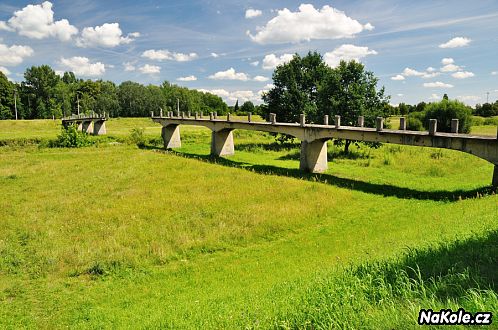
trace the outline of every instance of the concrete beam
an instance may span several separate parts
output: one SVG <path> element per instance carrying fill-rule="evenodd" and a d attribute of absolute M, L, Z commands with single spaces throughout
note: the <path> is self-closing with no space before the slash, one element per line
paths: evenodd
<path fill-rule="evenodd" d="M 95 121 L 94 122 L 93 135 L 105 135 L 106 133 L 106 122 L 103 120 L 97 120 Z"/>
<path fill-rule="evenodd" d="M 314 173 L 322 173 L 326 171 L 328 167 L 327 152 L 327 140 L 315 140 L 310 142 L 306 141 L 301 141 L 300 160 L 300 170 L 307 172 Z"/>
<path fill-rule="evenodd" d="M 86 120 L 82 122 L 82 131 L 88 134 L 92 134 L 93 132 L 93 121 L 89 120 Z"/>
<path fill-rule="evenodd" d="M 211 150 L 211 154 L 217 156 L 230 156 L 235 154 L 233 138 L 233 134 L 231 129 L 225 129 L 218 131 L 212 130 Z"/>
<path fill-rule="evenodd" d="M 162 137 L 164 142 L 164 146 L 166 149 L 179 148 L 181 147 L 181 145 L 180 130 L 179 125 L 171 124 L 172 125 L 163 126 L 162 129 Z"/>

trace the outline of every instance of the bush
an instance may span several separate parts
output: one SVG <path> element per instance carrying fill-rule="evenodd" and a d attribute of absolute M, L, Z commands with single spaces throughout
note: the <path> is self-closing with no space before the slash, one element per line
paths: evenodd
<path fill-rule="evenodd" d="M 62 127 L 61 133 L 58 136 L 56 140 L 52 141 L 49 144 L 50 147 L 65 148 L 77 148 L 87 146 L 91 144 L 86 133 L 78 131 L 76 125 L 70 125 L 66 128 Z"/>
<path fill-rule="evenodd" d="M 144 129 L 142 128 L 133 128 L 130 135 L 130 141 L 134 144 L 135 144 L 140 148 L 141 148 L 145 147 L 146 143 L 146 140 L 144 136 Z"/>
<path fill-rule="evenodd" d="M 408 130 L 417 131 L 423 131 L 424 129 L 423 120 L 424 116 L 424 112 L 413 112 L 411 113 L 410 113 L 407 119 L 407 128 Z"/>
<path fill-rule="evenodd" d="M 451 119 L 459 119 L 459 133 L 469 133 L 472 125 L 472 109 L 461 102 L 456 100 L 449 100 L 443 99 L 442 101 L 428 104 L 425 109 L 424 114 L 424 119 L 422 122 L 425 128 L 429 129 L 429 119 L 437 119 L 437 130 L 441 132 L 451 132 Z"/>

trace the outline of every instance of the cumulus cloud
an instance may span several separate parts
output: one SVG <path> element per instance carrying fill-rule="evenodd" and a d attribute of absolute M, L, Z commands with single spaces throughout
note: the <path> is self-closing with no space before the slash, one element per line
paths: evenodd
<path fill-rule="evenodd" d="M 77 45 L 80 47 L 92 47 L 97 46 L 109 48 L 118 46 L 122 44 L 128 44 L 141 35 L 137 32 L 128 34 L 127 36 L 123 36 L 122 30 L 120 28 L 118 23 L 106 23 L 101 26 L 91 27 L 85 27 L 82 32 L 81 35 L 77 40 Z"/>
<path fill-rule="evenodd" d="M 472 95 L 461 95 L 457 96 L 457 99 L 463 102 L 472 102 L 474 103 L 480 100 L 481 98 L 480 96 Z"/>
<path fill-rule="evenodd" d="M 498 71 L 493 71 L 492 70 L 491 75 L 498 75 Z"/>
<path fill-rule="evenodd" d="M 283 43 L 296 43 L 302 41 L 309 41 L 313 39 L 332 39 L 349 38 L 353 37 L 364 30 L 372 30 L 373 26 L 370 24 L 363 25 L 356 20 L 349 17 L 343 12 L 326 5 L 319 10 L 315 9 L 312 4 L 301 4 L 297 12 L 292 12 L 286 8 L 277 12 L 277 16 L 272 19 L 263 27 L 258 29 L 257 33 L 253 35 L 248 31 L 247 33 L 252 40 L 260 44 Z"/>
<path fill-rule="evenodd" d="M 250 101 L 257 103 L 261 101 L 259 94 L 253 91 L 249 90 L 244 90 L 228 91 L 224 89 L 197 89 L 202 92 L 214 94 L 221 97 L 228 103 L 234 103 L 238 100 L 239 102 L 243 102 Z"/>
<path fill-rule="evenodd" d="M 460 66 L 453 64 L 448 64 L 444 66 L 439 70 L 442 72 L 454 72 L 460 70 L 461 68 Z"/>
<path fill-rule="evenodd" d="M 406 77 L 415 76 L 422 76 L 426 73 L 423 72 L 420 72 L 414 69 L 408 68 L 409 67 L 405 68 L 402 74 Z"/>
<path fill-rule="evenodd" d="M 267 77 L 261 76 L 257 75 L 259 76 L 256 76 L 252 79 L 255 81 L 261 82 L 265 82 L 269 80 L 269 78 Z"/>
<path fill-rule="evenodd" d="M 280 56 L 276 56 L 275 54 L 269 54 L 264 57 L 262 67 L 266 70 L 272 70 L 276 68 L 277 66 L 288 62 L 292 59 L 294 55 L 292 54 L 284 54 Z"/>
<path fill-rule="evenodd" d="M 440 75 L 442 73 L 438 72 L 428 72 L 426 69 L 426 71 L 422 76 L 422 78 L 426 79 L 430 78 L 433 78 Z"/>
<path fill-rule="evenodd" d="M 433 93 L 429 98 L 429 100 L 440 100 L 441 98 L 442 97 L 437 94 Z"/>
<path fill-rule="evenodd" d="M 454 63 L 454 59 L 452 58 L 444 58 L 441 60 L 441 64 L 446 65 L 452 64 Z"/>
<path fill-rule="evenodd" d="M 181 77 L 177 78 L 178 81 L 196 81 L 197 79 L 197 77 L 193 75 L 189 75 L 191 76 Z"/>
<path fill-rule="evenodd" d="M 390 80 L 399 81 L 405 80 L 405 77 L 403 75 L 399 74 L 390 78 L 392 79 Z"/>
<path fill-rule="evenodd" d="M 423 87 L 430 88 L 450 88 L 454 87 L 453 85 L 445 83 L 438 81 L 436 82 L 425 83 L 424 82 Z"/>
<path fill-rule="evenodd" d="M 5 75 L 7 76 L 11 74 L 11 72 L 6 68 L 2 66 L 0 66 L 0 72 L 1 72 Z"/>
<path fill-rule="evenodd" d="M 452 74 L 452 78 L 453 77 L 457 79 L 464 79 L 469 78 L 474 76 L 474 73 L 467 71 L 460 71 Z"/>
<path fill-rule="evenodd" d="M 249 9 L 245 11 L 245 18 L 249 19 L 257 17 L 262 15 L 262 11 L 261 10 Z"/>
<path fill-rule="evenodd" d="M 75 73 L 75 75 L 91 77 L 96 76 L 102 76 L 105 72 L 105 66 L 102 62 L 91 63 L 89 59 L 85 57 L 76 56 L 76 57 L 67 58 L 61 57 L 60 63 L 71 71 Z"/>
<path fill-rule="evenodd" d="M 249 77 L 244 73 L 237 73 L 234 68 L 231 68 L 225 71 L 221 71 L 209 76 L 209 79 L 220 80 L 236 80 L 245 81 L 249 80 Z"/>
<path fill-rule="evenodd" d="M 372 50 L 367 47 L 363 47 L 357 46 L 350 44 L 344 44 L 335 49 L 331 52 L 327 52 L 324 56 L 324 60 L 328 65 L 332 67 L 336 67 L 340 62 L 342 60 L 348 61 L 353 60 L 360 61 L 360 59 L 365 57 L 369 55 L 375 55 L 378 53 L 374 50 Z"/>
<path fill-rule="evenodd" d="M 124 64 L 123 62 L 124 70 L 128 72 L 133 71 L 137 70 L 136 69 L 135 65 L 134 64 L 134 63 L 129 62 L 125 62 Z"/>
<path fill-rule="evenodd" d="M 52 9 L 52 2 L 46 1 L 41 4 L 33 5 L 27 5 L 22 9 L 14 12 L 13 16 L 7 21 L 9 22 L 0 21 L 0 30 L 17 31 L 20 35 L 35 39 L 43 39 L 49 37 L 55 37 L 63 41 L 67 41 L 71 39 L 73 35 L 78 34 L 78 29 L 69 23 L 67 19 L 63 19 L 58 21 L 54 21 L 54 13 Z"/>
<path fill-rule="evenodd" d="M 259 61 L 253 61 L 255 62 L 251 62 L 250 65 L 257 67 L 259 65 Z"/>
<path fill-rule="evenodd" d="M 216 53 L 212 52 L 211 55 L 213 58 L 217 58 L 220 56 Z"/>
<path fill-rule="evenodd" d="M 0 43 L 0 65 L 7 66 L 14 66 L 19 64 L 23 62 L 24 58 L 28 57 L 33 55 L 33 50 L 31 47 L 27 46 L 13 45 L 9 47 L 9 46 Z"/>
<path fill-rule="evenodd" d="M 464 37 L 455 37 L 448 41 L 448 42 L 440 44 L 439 47 L 440 48 L 454 48 L 467 46 L 471 41 L 471 39 Z"/>
<path fill-rule="evenodd" d="M 168 50 L 155 50 L 151 49 L 144 52 L 143 52 L 141 56 L 148 59 L 160 61 L 167 60 L 175 61 L 180 62 L 184 62 L 191 61 L 197 58 L 199 56 L 195 53 L 190 53 L 188 54 L 171 52 Z"/>
<path fill-rule="evenodd" d="M 146 64 L 138 68 L 139 71 L 144 74 L 159 74 L 161 69 L 159 66 L 158 66 Z"/>

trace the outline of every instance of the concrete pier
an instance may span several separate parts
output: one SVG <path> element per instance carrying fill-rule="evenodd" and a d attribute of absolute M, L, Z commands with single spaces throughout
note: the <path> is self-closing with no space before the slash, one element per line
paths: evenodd
<path fill-rule="evenodd" d="M 328 167 L 327 150 L 327 140 L 315 140 L 310 142 L 306 141 L 301 141 L 300 160 L 300 170 L 305 172 L 316 173 L 322 173 L 326 171 Z"/>
<path fill-rule="evenodd" d="M 95 120 L 93 126 L 93 135 L 106 135 L 106 121 L 104 120 Z"/>
<path fill-rule="evenodd" d="M 173 125 L 163 126 L 162 131 L 162 136 L 164 143 L 165 150 L 166 149 L 178 148 L 182 146 L 181 145 L 180 130 L 179 125 L 171 124 Z"/>
<path fill-rule="evenodd" d="M 93 132 L 93 122 L 91 121 L 83 121 L 82 124 L 82 131 L 88 134 L 92 134 Z"/>
<path fill-rule="evenodd" d="M 217 156 L 229 156 L 235 154 L 233 138 L 233 134 L 231 129 L 223 129 L 219 131 L 212 130 L 211 150 L 211 154 Z"/>

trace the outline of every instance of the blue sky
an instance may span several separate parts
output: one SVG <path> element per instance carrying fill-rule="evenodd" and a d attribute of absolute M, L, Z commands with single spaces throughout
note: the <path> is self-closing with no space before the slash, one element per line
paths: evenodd
<path fill-rule="evenodd" d="M 389 1 L 385 0 L 363 1 L 207 1 L 99 1 L 95 0 L 36 2 L 3 0 L 0 6 L 0 68 L 11 80 L 20 81 L 26 68 L 33 65 L 49 64 L 57 71 L 73 71 L 82 78 L 111 80 L 117 83 L 127 80 L 160 85 L 164 80 L 191 88 L 211 91 L 221 96 L 230 104 L 249 100 L 259 103 L 261 92 L 271 88 L 271 76 L 275 65 L 286 61 L 294 53 L 304 54 L 311 50 L 318 50 L 332 67 L 341 59 L 358 59 L 379 77 L 394 105 L 400 102 L 415 103 L 441 98 L 444 93 L 472 105 L 485 102 L 487 91 L 491 102 L 498 99 L 498 0 L 462 1 Z"/>

